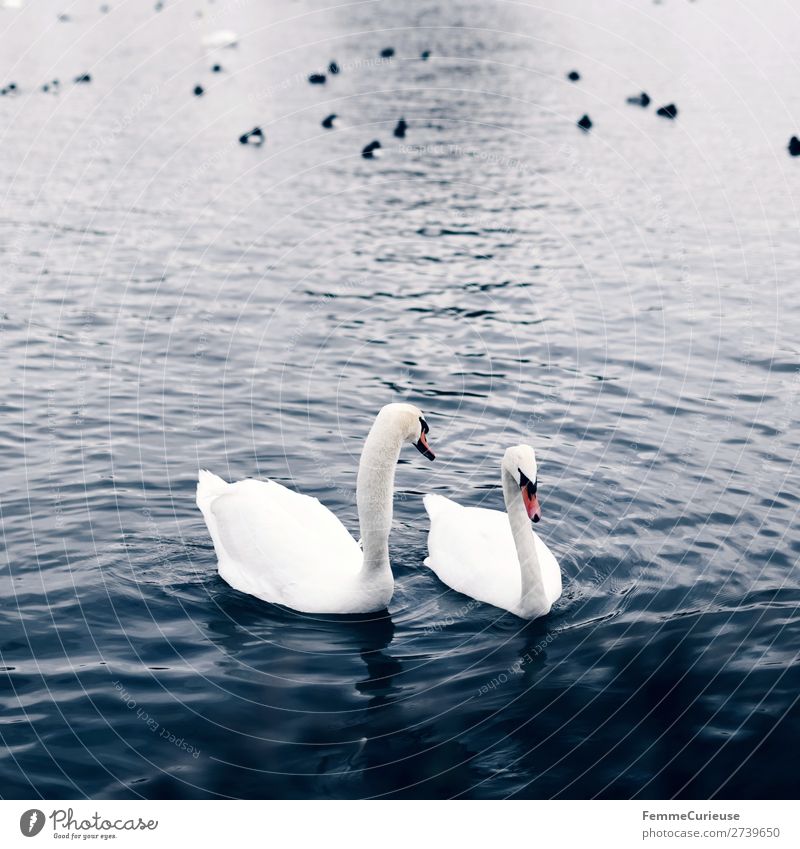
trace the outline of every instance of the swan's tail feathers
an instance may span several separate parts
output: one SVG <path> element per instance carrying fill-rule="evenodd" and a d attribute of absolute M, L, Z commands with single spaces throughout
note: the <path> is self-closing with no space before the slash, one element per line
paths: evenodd
<path fill-rule="evenodd" d="M 223 479 L 207 470 L 199 470 L 198 475 L 198 481 L 196 493 L 196 502 L 198 507 L 204 512 L 210 505 L 211 501 L 226 491 L 229 486 Z"/>
<path fill-rule="evenodd" d="M 429 516 L 432 520 L 443 511 L 453 506 L 458 506 L 450 499 L 440 495 L 428 493 L 424 496 L 423 500 L 425 508 Z"/>

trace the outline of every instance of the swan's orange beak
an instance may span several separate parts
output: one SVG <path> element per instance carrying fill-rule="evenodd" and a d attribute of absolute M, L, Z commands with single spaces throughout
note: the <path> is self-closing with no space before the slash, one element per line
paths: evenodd
<path fill-rule="evenodd" d="M 431 461 L 435 459 L 435 455 L 430 448 L 427 439 L 426 433 L 422 432 L 419 439 L 415 444 L 415 446 L 425 457 Z"/>
<path fill-rule="evenodd" d="M 522 496 L 528 516 L 534 523 L 538 523 L 541 518 L 541 508 L 537 496 L 531 483 L 526 481 L 521 487 Z"/>

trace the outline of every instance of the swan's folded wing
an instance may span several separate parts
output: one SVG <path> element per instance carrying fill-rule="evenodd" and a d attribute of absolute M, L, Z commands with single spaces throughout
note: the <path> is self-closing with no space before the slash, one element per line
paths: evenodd
<path fill-rule="evenodd" d="M 456 511 L 464 509 L 461 505 L 449 498 L 438 494 L 430 493 L 423 496 L 423 502 L 426 510 L 432 522 L 436 520 L 448 511 L 454 510 Z"/>
<path fill-rule="evenodd" d="M 211 503 L 211 510 L 216 521 L 219 546 L 220 573 L 234 588 L 281 603 L 294 585 L 321 580 L 328 571 L 356 572 L 361 565 L 362 555 L 357 543 L 332 512 L 314 498 L 297 493 L 271 481 L 246 480 L 233 485 Z"/>
<path fill-rule="evenodd" d="M 500 606 L 513 605 L 519 598 L 521 582 L 518 558 L 507 515 L 502 512 L 480 508 L 467 508 L 449 501 L 456 509 L 443 509 L 433 512 L 428 544 L 430 557 L 425 562 L 446 585 L 468 596 Z"/>
<path fill-rule="evenodd" d="M 554 604 L 562 594 L 562 579 L 561 570 L 557 560 L 553 554 L 541 538 L 534 532 L 533 534 L 541 568 L 543 582 L 546 595 L 551 604 Z"/>

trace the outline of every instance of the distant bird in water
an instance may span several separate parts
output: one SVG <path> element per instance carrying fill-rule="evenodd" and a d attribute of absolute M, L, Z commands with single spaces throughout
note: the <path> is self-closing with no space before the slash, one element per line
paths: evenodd
<path fill-rule="evenodd" d="M 592 126 L 592 122 L 588 115 L 589 114 L 584 114 L 581 118 L 577 123 L 577 126 L 581 128 L 583 131 L 588 132 Z"/>
<path fill-rule="evenodd" d="M 404 118 L 401 118 L 398 122 L 394 130 L 394 136 L 398 138 L 405 138 L 407 129 L 407 124 Z"/>
<path fill-rule="evenodd" d="M 239 137 L 239 143 L 244 145 L 249 144 L 259 146 L 264 143 L 264 134 L 260 127 L 257 127 L 245 133 Z"/>
<path fill-rule="evenodd" d="M 210 48 L 231 48 L 238 46 L 238 37 L 236 33 L 230 30 L 221 30 L 205 35 L 202 39 L 203 46 Z"/>
<path fill-rule="evenodd" d="M 74 82 L 77 84 L 90 83 L 92 79 L 90 73 L 85 73 L 75 77 Z"/>
<path fill-rule="evenodd" d="M 645 92 L 641 92 L 640 94 L 635 96 L 631 96 L 627 98 L 627 103 L 640 106 L 646 108 L 650 104 L 651 100 L 650 96 Z"/>
<path fill-rule="evenodd" d="M 659 108 L 656 113 L 659 116 L 667 118 L 671 120 L 676 118 L 678 111 L 677 107 L 672 103 L 665 106 Z"/>
<path fill-rule="evenodd" d="M 571 81 L 576 82 L 580 80 L 581 78 L 580 74 L 576 70 L 572 70 L 567 74 L 567 78 Z"/>
<path fill-rule="evenodd" d="M 331 61 L 328 67 L 330 74 L 335 75 L 339 74 L 341 69 L 336 61 Z"/>
<path fill-rule="evenodd" d="M 57 91 L 59 86 L 59 80 L 54 78 L 51 82 L 43 84 L 41 88 L 43 92 L 47 92 L 51 90 L 51 87 L 55 91 Z"/>
<path fill-rule="evenodd" d="M 202 86 L 198 84 L 194 87 L 193 92 L 195 96 L 201 96 L 204 94 L 204 90 Z"/>
<path fill-rule="evenodd" d="M 381 50 L 380 55 L 381 58 L 392 58 L 395 54 L 395 49 L 392 47 L 388 47 Z"/>
<path fill-rule="evenodd" d="M 375 158 L 375 154 L 382 146 L 379 140 L 374 140 L 365 146 L 362 150 L 362 157 L 366 159 L 371 159 Z"/>
<path fill-rule="evenodd" d="M 326 75 L 319 73 L 311 73 L 308 78 L 309 83 L 314 84 L 324 84 L 326 81 Z"/>
<path fill-rule="evenodd" d="M 426 61 L 430 58 L 431 54 L 431 50 L 424 50 L 420 55 L 421 60 Z"/>
<path fill-rule="evenodd" d="M 334 123 L 337 118 L 337 114 L 329 114 L 322 122 L 322 126 L 327 129 L 334 129 Z"/>
<path fill-rule="evenodd" d="M 12 94 L 17 92 L 17 84 L 13 82 L 0 89 L 0 96 L 4 96 L 8 94 Z"/>
<path fill-rule="evenodd" d="M 210 70 L 214 73 L 219 73 L 223 70 L 221 65 L 219 64 L 214 64 Z"/>
<path fill-rule="evenodd" d="M 788 148 L 790 155 L 795 156 L 800 156 L 800 139 L 796 136 L 792 136 L 788 144 Z"/>

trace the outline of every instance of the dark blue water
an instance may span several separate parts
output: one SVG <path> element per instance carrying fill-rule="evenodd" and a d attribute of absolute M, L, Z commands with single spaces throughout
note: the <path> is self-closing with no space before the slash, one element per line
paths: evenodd
<path fill-rule="evenodd" d="M 371 2 L 336 6 L 309 2 L 133 4 L 70 3 L 70 22 L 56 20 L 63 6 L 49 1 L 0 11 L 0 86 L 15 81 L 19 91 L 0 98 L 0 352 L 0 542 L 0 794 L 5 797 L 787 797 L 797 792 L 795 765 L 786 755 L 800 734 L 797 482 L 800 163 L 785 152 L 800 113 L 797 12 L 782 4 L 750 10 L 721 1 L 646 3 Z M 425 409 L 438 459 L 431 465 L 410 450 L 401 457 L 391 551 L 398 589 L 387 615 L 352 620 L 295 614 L 236 593 L 217 577 L 214 551 L 193 497 L 198 466 L 228 477 L 267 476 L 320 497 L 356 533 L 354 486 L 360 446 L 378 407 L 408 399 Z M 424 567 L 427 524 L 420 497 L 431 490 L 502 510 L 498 463 L 507 444 L 532 442 L 540 460 L 541 533 L 562 564 L 566 592 L 549 617 L 528 624 L 447 590 Z M 240 47 L 209 54 L 201 36 L 223 27 L 239 32 Z M 305 80 L 334 58 L 343 72 L 320 87 Z M 268 138 L 262 148 L 239 146 L 237 136 L 259 124 Z M 372 138 L 383 140 L 383 157 L 368 162 L 359 153 Z M 624 102 L 644 88 L 654 99 L 648 110 Z M 675 122 L 654 116 L 669 101 L 680 108 Z M 404 141 L 390 133 L 400 115 L 410 124 Z M 587 135 L 574 126 L 584 112 L 595 122 Z M 319 125 L 333 111 L 341 117 L 334 132 Z M 37 89 L 58 76 L 59 94 Z"/>

